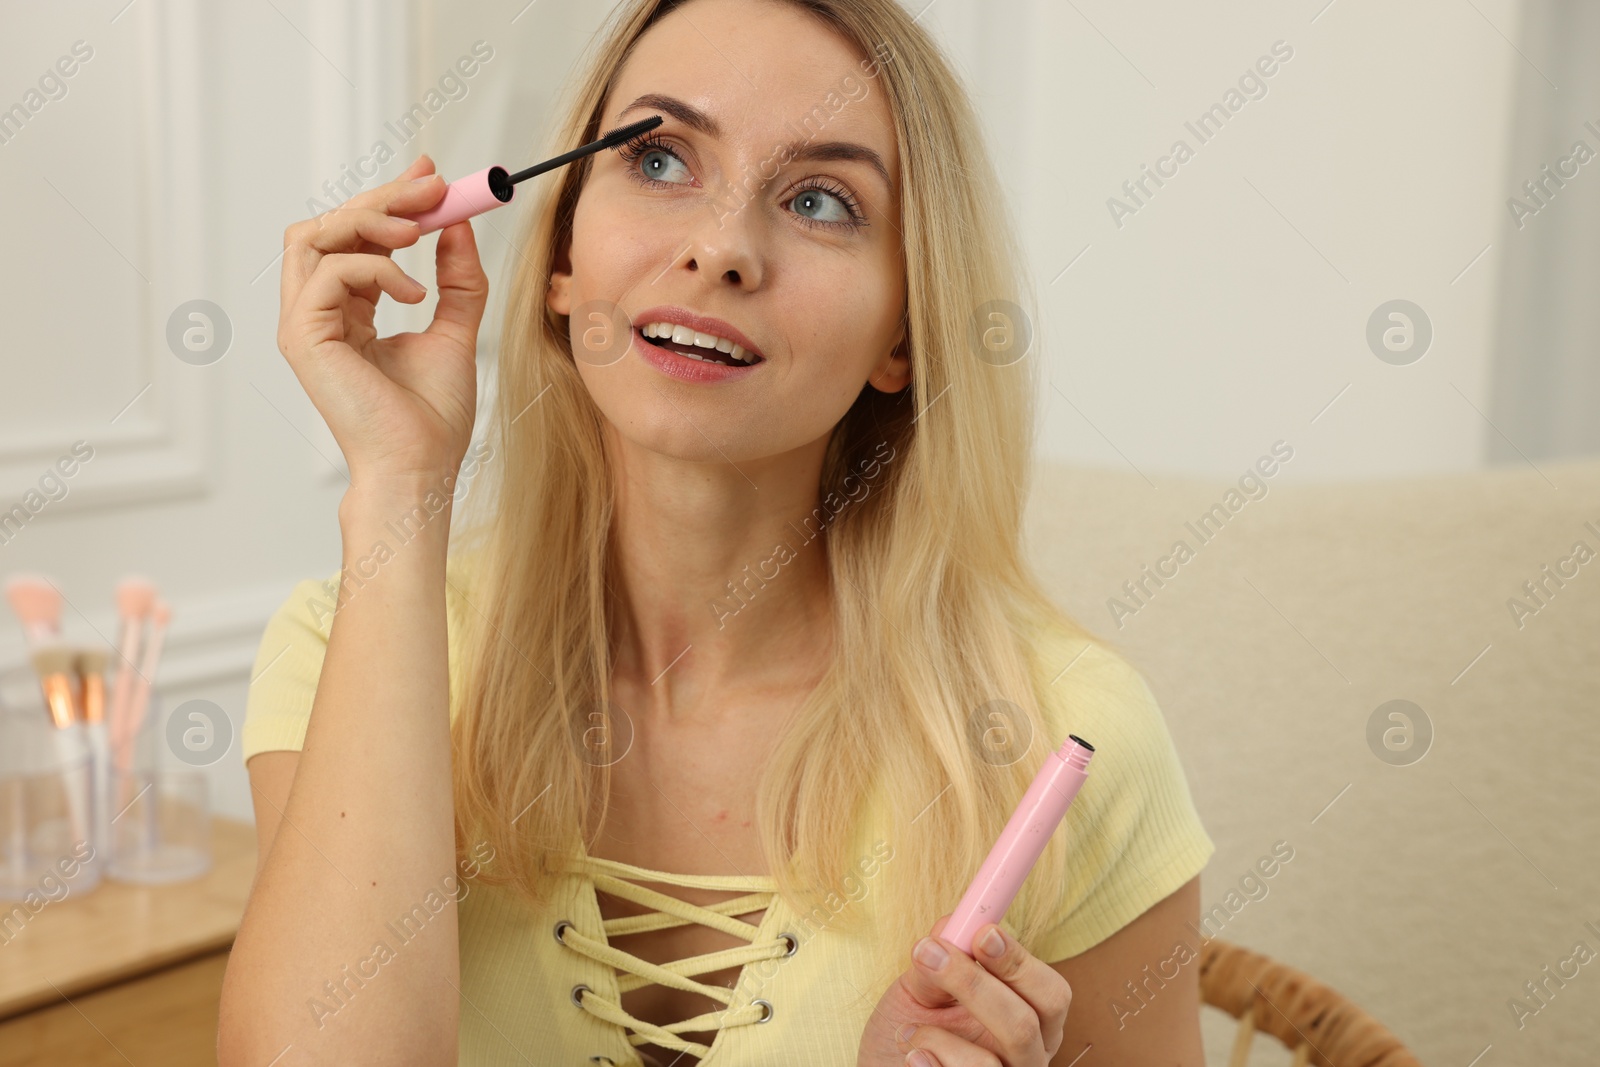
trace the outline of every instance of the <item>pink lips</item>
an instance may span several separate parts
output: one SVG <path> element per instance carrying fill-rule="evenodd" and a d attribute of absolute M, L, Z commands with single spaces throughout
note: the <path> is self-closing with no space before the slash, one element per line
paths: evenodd
<path fill-rule="evenodd" d="M 668 322 L 732 341 L 759 357 L 763 354 L 742 332 L 723 320 L 696 314 L 678 306 L 659 306 L 640 311 L 633 316 L 633 347 L 641 358 L 668 376 L 687 381 L 723 381 L 746 376 L 766 362 L 763 357 L 753 364 L 735 366 L 693 359 L 657 345 L 643 335 L 642 326 L 649 323 Z"/>
<path fill-rule="evenodd" d="M 640 326 L 632 330 L 633 340 L 633 350 L 646 362 L 668 376 L 687 381 L 717 382 L 743 377 L 757 370 L 763 363 L 736 366 L 697 360 L 654 344 L 642 334 Z"/>
<path fill-rule="evenodd" d="M 759 357 L 764 355 L 760 348 L 734 326 L 721 319 L 700 315 L 680 306 L 657 306 L 642 310 L 633 316 L 632 320 L 635 330 L 649 323 L 668 322 L 732 341 Z"/>

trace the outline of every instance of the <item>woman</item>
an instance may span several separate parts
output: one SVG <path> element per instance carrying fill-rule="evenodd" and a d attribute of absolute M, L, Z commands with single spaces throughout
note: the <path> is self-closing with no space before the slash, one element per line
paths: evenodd
<path fill-rule="evenodd" d="M 261 864 L 225 982 L 219 1042 L 223 1063 L 344 1063 L 941 1064 L 1200 1063 L 1196 960 L 1173 955 L 1198 917 L 1198 873 L 1212 852 L 1158 709 L 1140 674 L 1041 595 L 1019 549 L 1036 371 L 991 312 L 1021 298 L 1016 253 L 967 99 L 928 37 L 893 0 L 631 0 L 616 12 L 552 137 L 552 154 L 653 114 L 665 122 L 629 145 L 576 162 L 539 190 L 515 249 L 489 447 L 473 451 L 471 478 L 483 515 L 450 547 L 448 527 L 476 412 L 475 339 L 488 294 L 470 222 L 438 235 L 438 306 L 427 332 L 376 339 L 371 320 L 379 293 L 413 304 L 425 295 L 387 255 L 419 239 L 405 220 L 442 197 L 431 160 L 286 233 L 279 345 L 348 457 L 352 483 L 339 508 L 345 566 L 328 583 L 302 582 L 267 626 L 242 735 L 258 816 Z M 1072 730 L 1098 745 L 1089 781 L 1011 910 L 969 959 L 936 936 L 1042 760 Z"/>

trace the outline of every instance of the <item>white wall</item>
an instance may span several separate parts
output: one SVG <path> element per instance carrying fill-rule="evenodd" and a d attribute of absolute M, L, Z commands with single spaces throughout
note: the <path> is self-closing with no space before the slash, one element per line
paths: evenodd
<path fill-rule="evenodd" d="M 1049 378 L 1041 452 L 1071 462 L 1231 477 L 1279 437 L 1297 446 L 1290 481 L 1378 477 L 1476 468 L 1482 464 L 1496 253 L 1477 256 L 1495 239 L 1502 217 L 1510 83 L 1517 5 L 1495 1 L 1469 5 L 1283 2 L 1120 4 L 1103 0 L 1009 5 L 1003 21 L 962 0 L 940 0 L 926 16 L 968 65 L 995 133 L 1011 138 L 1035 130 L 1014 150 L 997 153 L 1020 208 L 1047 320 L 1042 327 Z M 1408 298 L 1430 315 L 1436 336 L 1424 359 L 1403 368 L 1379 361 L 1364 343 L 1367 318 L 1378 304 Z M 1280 40 L 1293 52 L 1212 139 L 1204 143 L 1186 128 Z M 1118 226 L 1106 203 L 1166 154 L 1182 138 L 1194 155 Z M 1020 36 L 1005 24 L 1015 14 L 1031 27 Z"/>

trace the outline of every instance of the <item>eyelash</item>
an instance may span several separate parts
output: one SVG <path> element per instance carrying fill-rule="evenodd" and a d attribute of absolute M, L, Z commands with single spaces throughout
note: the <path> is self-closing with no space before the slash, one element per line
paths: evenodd
<path fill-rule="evenodd" d="M 824 221 L 796 215 L 803 223 L 816 228 L 860 230 L 870 224 L 854 199 L 845 189 L 830 184 L 820 178 L 794 191 L 794 198 L 809 191 L 819 191 L 835 197 L 843 203 L 851 216 L 851 222 Z M 618 147 L 618 154 L 627 164 L 628 176 L 646 187 L 673 186 L 677 184 L 646 177 L 638 171 L 636 164 L 645 153 L 652 150 L 661 151 L 671 155 L 680 162 L 685 162 L 677 152 L 654 136 L 643 135 Z"/>

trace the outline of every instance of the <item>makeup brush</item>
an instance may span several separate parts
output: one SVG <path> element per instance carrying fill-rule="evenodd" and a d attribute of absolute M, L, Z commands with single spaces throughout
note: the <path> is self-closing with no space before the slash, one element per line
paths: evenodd
<path fill-rule="evenodd" d="M 171 616 L 170 606 L 158 597 L 151 608 L 152 631 L 137 678 L 133 682 L 130 704 L 123 734 L 117 749 L 117 767 L 125 772 L 131 764 L 134 746 L 148 706 L 151 687 L 156 674 L 166 629 Z"/>
<path fill-rule="evenodd" d="M 73 834 L 77 840 L 87 841 L 89 830 L 82 793 L 74 787 L 68 769 L 79 754 L 72 729 L 78 716 L 74 686 L 74 654 L 59 643 L 62 596 L 52 582 L 40 575 L 16 575 L 6 582 L 7 600 L 22 626 L 51 720 L 53 741 L 62 766 L 63 791 L 66 795 Z"/>
<path fill-rule="evenodd" d="M 104 673 L 109 661 L 109 652 L 97 647 L 79 649 L 74 660 L 82 697 L 80 707 L 82 719 L 86 726 L 104 727 L 106 700 Z"/>
<path fill-rule="evenodd" d="M 75 727 L 78 716 L 75 708 L 76 696 L 74 688 L 75 654 L 71 649 L 60 645 L 49 645 L 32 652 L 31 661 L 42 688 L 53 727 L 52 734 L 61 771 L 74 841 L 91 841 L 84 794 L 76 786 L 69 772 L 80 753 Z"/>
<path fill-rule="evenodd" d="M 6 585 L 7 598 L 22 626 L 36 673 L 40 679 L 48 710 L 56 727 L 61 730 L 70 727 L 79 715 L 75 707 L 74 674 L 74 653 L 60 643 L 59 623 L 62 597 L 52 583 L 40 576 L 14 576 Z"/>
<path fill-rule="evenodd" d="M 82 697 L 80 708 L 93 762 L 93 847 L 98 854 L 106 850 L 109 829 L 110 777 L 109 770 L 110 754 L 105 716 L 105 673 L 110 655 L 104 648 L 92 647 L 79 650 L 75 661 Z"/>
<path fill-rule="evenodd" d="M 31 654 L 31 662 L 40 681 L 49 715 L 57 731 L 68 731 L 77 722 L 76 701 L 73 679 L 75 655 L 70 648 L 58 645 L 40 647 Z"/>
<path fill-rule="evenodd" d="M 593 142 L 512 174 L 500 166 L 491 166 L 450 183 L 444 196 L 434 208 L 408 217 L 420 224 L 422 234 L 430 233 L 511 202 L 515 186 L 521 182 L 592 153 L 614 147 L 660 125 L 665 120 L 658 115 L 613 131 Z"/>
<path fill-rule="evenodd" d="M 116 604 L 121 621 L 121 631 L 118 647 L 119 658 L 109 710 L 109 734 L 112 748 L 120 748 L 127 721 L 127 714 L 142 637 L 143 618 L 150 613 L 157 591 L 153 583 L 136 576 L 129 576 L 118 582 L 115 593 Z"/>
<path fill-rule="evenodd" d="M 29 648 L 36 649 L 58 638 L 62 599 L 61 594 L 49 580 L 40 575 L 17 575 L 8 579 L 6 586 L 7 600 L 22 626 Z"/>

